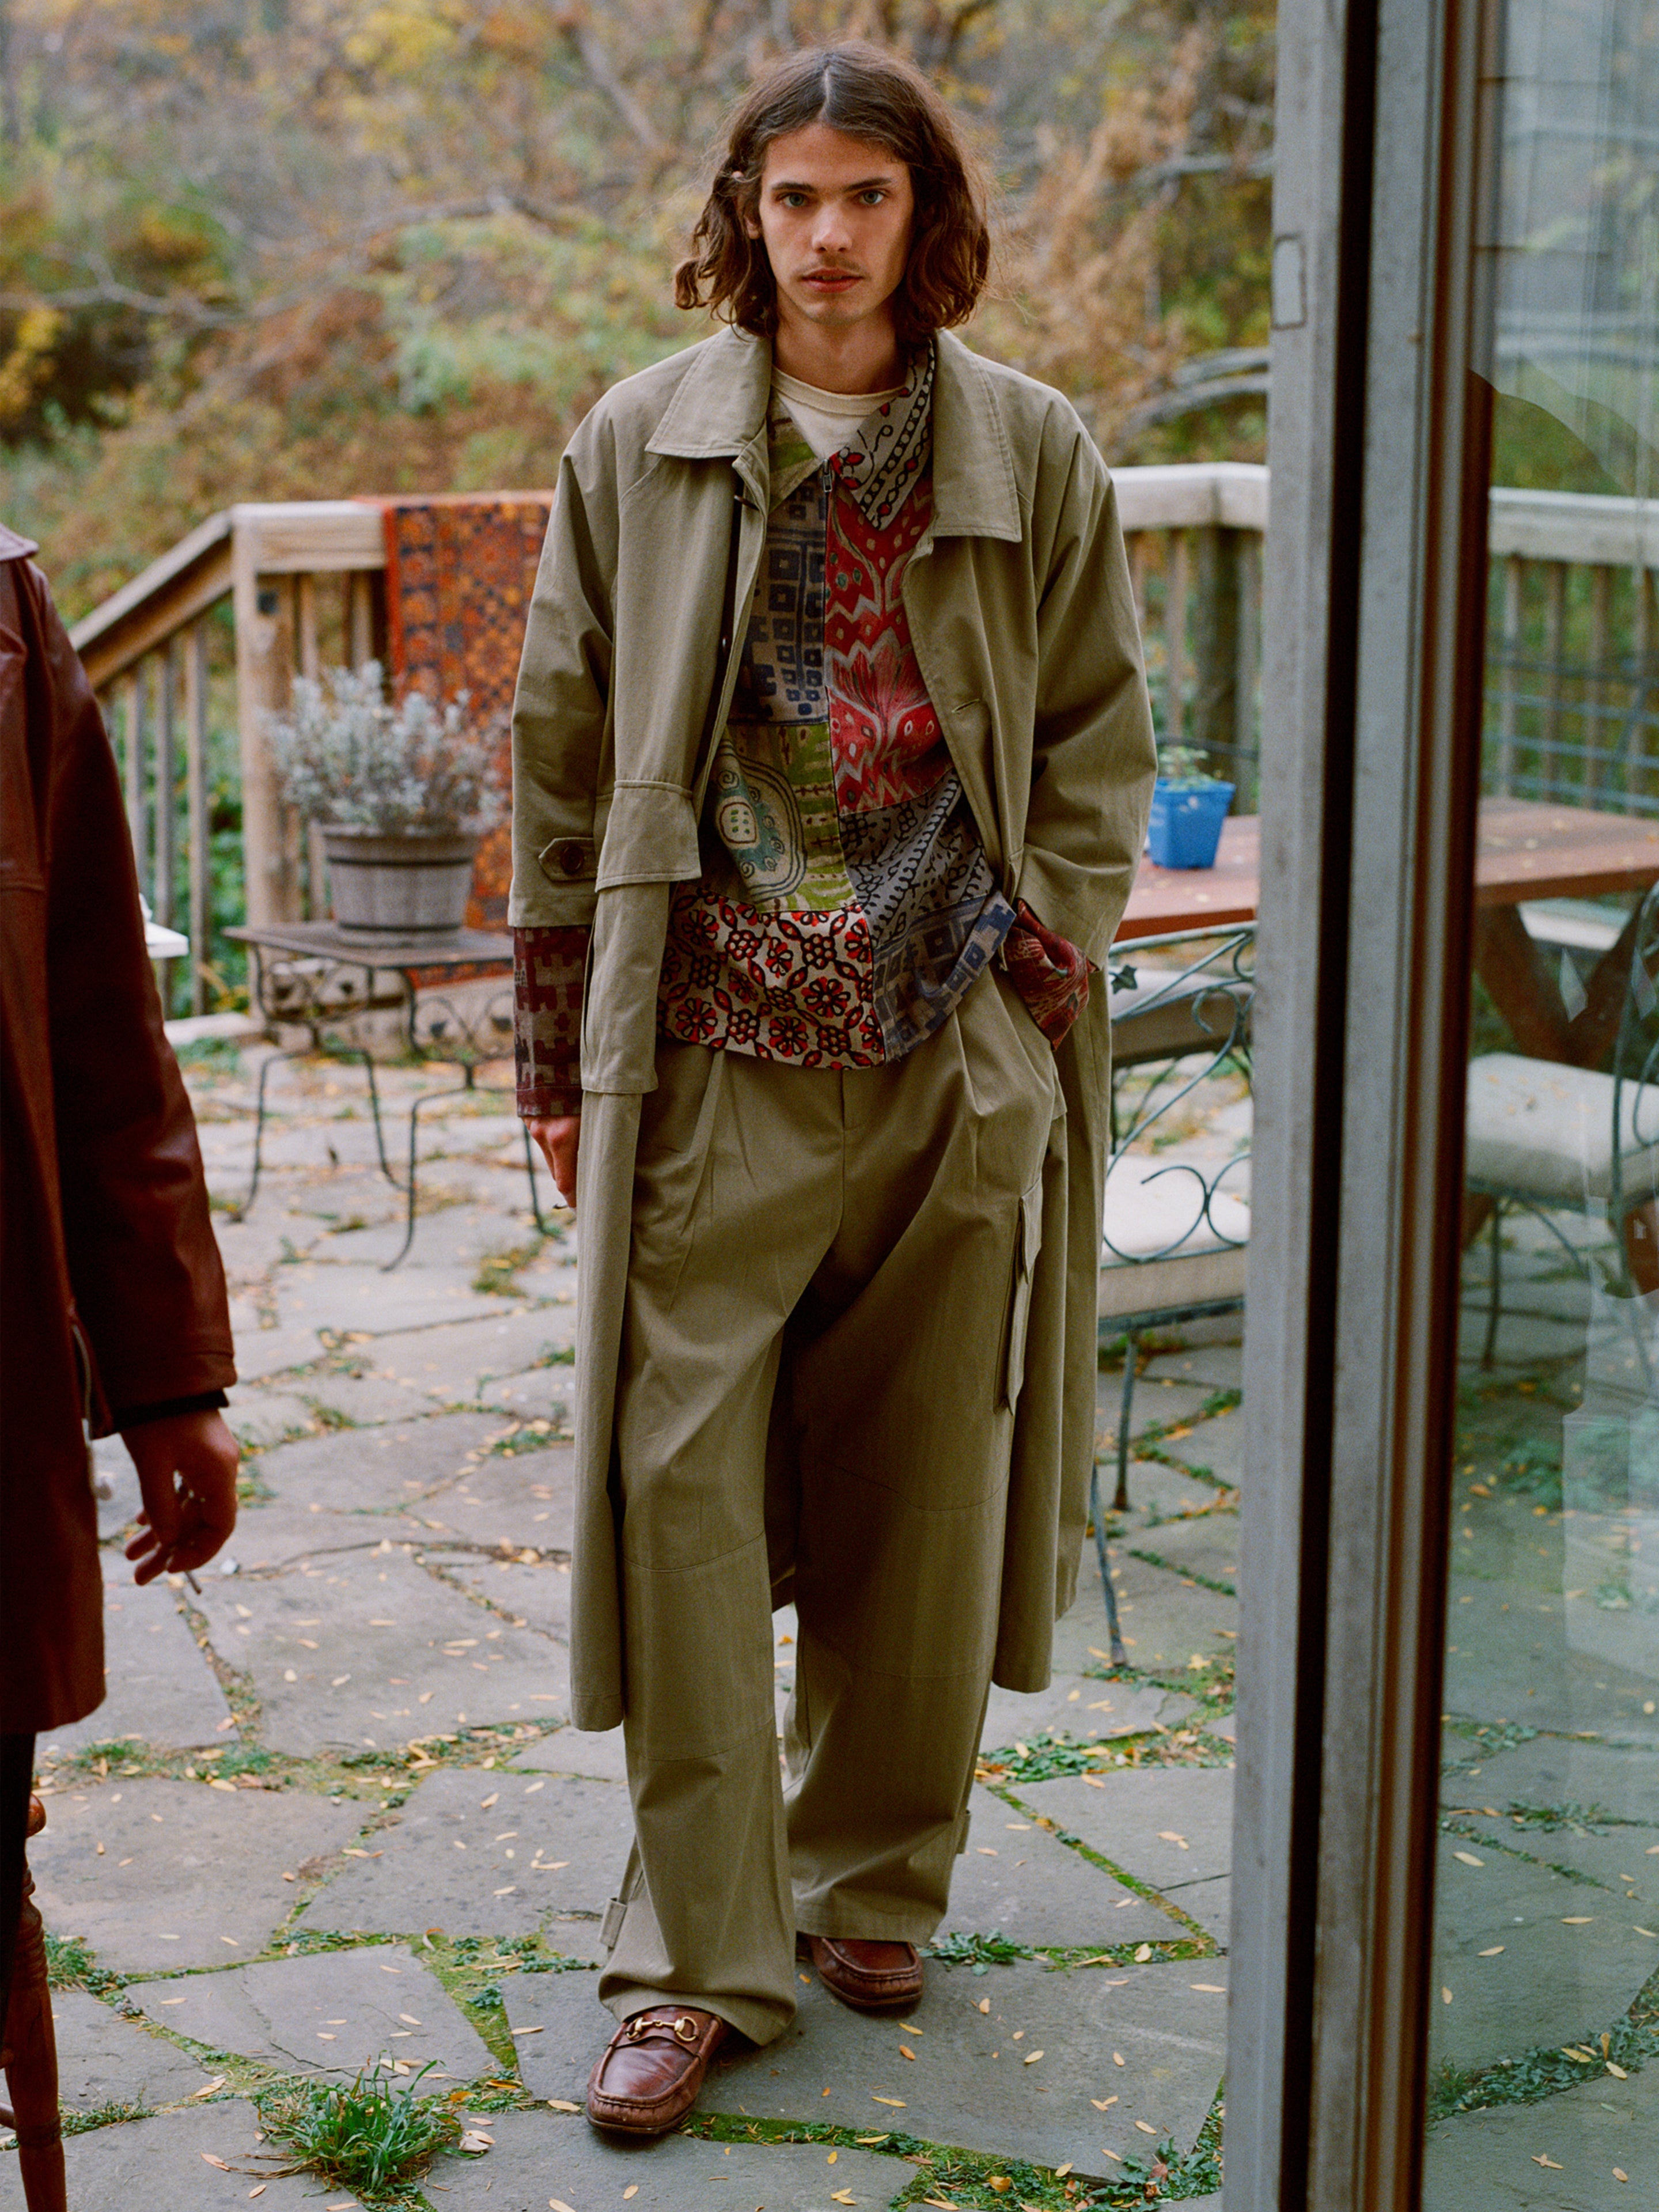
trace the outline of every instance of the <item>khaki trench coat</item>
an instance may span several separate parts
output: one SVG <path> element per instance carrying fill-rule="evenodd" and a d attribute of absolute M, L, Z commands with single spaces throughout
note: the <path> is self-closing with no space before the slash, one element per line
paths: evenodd
<path fill-rule="evenodd" d="M 215 1391 L 235 1381 L 226 1292 L 191 1107 L 161 1022 L 116 763 L 92 691 L 25 541 L 0 526 L 0 1733 L 42 1733 L 85 1717 L 104 1698 L 103 1589 L 82 1416 L 101 1436 L 118 1413 Z"/>
<path fill-rule="evenodd" d="M 711 746 L 729 706 L 738 654 L 717 667 L 722 599 L 735 528 L 735 607 L 748 608 L 763 555 L 768 510 L 770 345 L 728 330 L 617 386 L 586 417 L 564 457 L 526 633 L 514 712 L 514 927 L 592 924 L 583 1018 L 574 1541 L 571 1645 L 572 1717 L 584 1729 L 617 1726 L 623 1705 L 611 1429 L 629 1255 L 634 1158 L 641 1095 L 655 1087 L 656 1002 L 672 884 L 700 878 L 699 825 Z M 1063 397 L 940 334 L 934 402 L 933 516 L 908 565 L 903 594 L 917 658 L 989 860 L 1006 894 L 1102 963 L 1131 889 L 1156 761 L 1133 604 L 1110 479 L 1094 445 Z M 1099 988 L 1057 1056 L 1066 1106 L 1044 1167 L 1041 1250 L 1033 1279 L 1024 1382 L 1017 1413 L 994 1680 L 1018 1691 L 1048 1683 L 1054 1621 L 1073 1597 L 1093 1451 L 1096 1302 L 1109 1067 L 1107 992 Z"/>

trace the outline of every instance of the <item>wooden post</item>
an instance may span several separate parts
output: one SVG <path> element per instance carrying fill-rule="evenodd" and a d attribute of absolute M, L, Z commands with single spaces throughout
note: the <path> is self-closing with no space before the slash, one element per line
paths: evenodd
<path fill-rule="evenodd" d="M 1186 632 L 1188 563 L 1188 538 L 1185 530 L 1175 529 L 1166 536 L 1165 627 L 1166 630 L 1166 741 L 1173 746 L 1184 743 L 1185 718 Z"/>
<path fill-rule="evenodd" d="M 1147 533 L 1138 529 L 1127 536 L 1127 551 L 1132 591 L 1138 626 L 1144 642 L 1147 618 L 1146 597 L 1146 564 Z"/>
<path fill-rule="evenodd" d="M 267 739 L 266 718 L 289 704 L 293 663 L 293 592 L 288 577 L 258 578 L 258 520 L 234 509 L 233 568 L 246 912 L 250 924 L 300 919 L 297 872 L 276 788 Z"/>
<path fill-rule="evenodd" d="M 154 857 L 152 906 L 155 921 L 169 927 L 173 921 L 176 857 L 176 773 L 174 737 L 174 715 L 178 663 L 176 638 L 169 638 L 164 647 L 152 657 L 154 720 Z"/>
<path fill-rule="evenodd" d="M 205 963 L 209 961 L 210 852 L 205 758 L 207 725 L 206 622 L 198 618 L 186 632 L 184 645 L 184 715 L 188 826 L 187 863 L 187 929 L 191 948 L 190 991 L 190 1012 L 198 1015 L 206 1010 Z"/>
<path fill-rule="evenodd" d="M 1607 738 L 1614 722 L 1611 698 L 1613 672 L 1609 665 L 1613 569 L 1600 564 L 1592 569 L 1590 581 L 1590 611 L 1589 679 L 1585 687 L 1581 714 L 1585 739 L 1585 757 L 1583 766 L 1584 805 L 1593 807 L 1601 793 L 1600 755 L 1609 750 Z"/>
<path fill-rule="evenodd" d="M 349 571 L 349 615 L 348 627 L 348 657 L 350 666 L 357 669 L 376 656 L 375 575 L 367 570 Z"/>
<path fill-rule="evenodd" d="M 319 677 L 319 655 L 315 574 L 305 572 L 294 579 L 297 601 L 298 672 L 314 683 Z"/>
<path fill-rule="evenodd" d="M 1211 764 L 1224 767 L 1231 779 L 1243 788 L 1242 762 L 1237 756 L 1241 645 L 1240 532 L 1212 526 L 1197 532 L 1197 583 L 1194 648 L 1195 682 L 1188 735 L 1191 744 L 1220 758 Z"/>
<path fill-rule="evenodd" d="M 127 672 L 122 679 L 124 743 L 124 779 L 126 817 L 141 895 L 145 893 L 148 863 L 143 769 L 143 728 L 142 666 L 141 663 Z"/>
<path fill-rule="evenodd" d="M 1239 605 L 1234 738 L 1236 756 L 1244 773 L 1241 777 L 1237 806 L 1240 812 L 1254 812 L 1259 810 L 1259 698 L 1261 659 L 1262 584 L 1262 538 L 1257 532 L 1238 532 Z"/>
<path fill-rule="evenodd" d="M 1511 796 L 1515 774 L 1517 723 L 1518 662 L 1522 641 L 1523 567 L 1521 557 L 1511 554 L 1504 561 L 1502 629 L 1498 683 L 1498 754 L 1497 780 L 1498 796 Z"/>
<path fill-rule="evenodd" d="M 1555 560 L 1547 565 L 1544 704 L 1540 736 L 1539 798 L 1547 800 L 1557 798 L 1558 750 L 1561 728 L 1563 691 L 1563 662 L 1565 643 L 1565 593 L 1567 563 Z"/>

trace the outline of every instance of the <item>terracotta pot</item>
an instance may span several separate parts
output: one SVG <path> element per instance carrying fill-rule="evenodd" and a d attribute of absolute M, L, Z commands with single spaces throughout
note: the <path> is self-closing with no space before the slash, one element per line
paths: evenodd
<path fill-rule="evenodd" d="M 353 826 L 321 824 L 320 836 L 326 860 L 334 921 L 342 929 L 385 935 L 413 936 L 452 934 L 462 927 L 478 839 L 450 832 L 411 831 L 388 835 Z"/>

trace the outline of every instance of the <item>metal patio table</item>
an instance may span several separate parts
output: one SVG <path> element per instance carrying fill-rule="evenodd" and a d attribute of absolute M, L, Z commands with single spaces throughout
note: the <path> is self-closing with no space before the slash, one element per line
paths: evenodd
<path fill-rule="evenodd" d="M 275 1061 L 325 1049 L 335 1056 L 361 1061 L 366 1074 L 380 1171 L 407 1199 L 404 1244 L 382 1271 L 398 1267 L 411 1248 L 416 1219 L 419 1115 L 433 1103 L 477 1091 L 479 1065 L 512 1058 L 512 940 L 500 933 L 466 929 L 428 934 L 372 933 L 342 927 L 332 921 L 249 925 L 226 933 L 252 952 L 251 1003 L 268 1023 L 301 1026 L 310 1032 L 307 1046 L 270 1055 L 260 1067 L 252 1173 L 248 1195 L 233 1218 L 244 1218 L 254 1201 L 260 1179 L 268 1073 Z M 387 1159 L 374 1060 L 363 1047 L 323 1042 L 325 1033 L 369 1011 L 398 1013 L 408 1056 L 417 1063 L 459 1066 L 462 1083 L 420 1095 L 410 1106 L 407 1171 L 401 1179 Z M 481 1012 L 466 1015 L 439 986 L 496 975 L 504 981 Z M 536 1182 L 534 1151 L 526 1128 L 522 1133 L 532 1211 L 538 1230 L 547 1231 Z"/>

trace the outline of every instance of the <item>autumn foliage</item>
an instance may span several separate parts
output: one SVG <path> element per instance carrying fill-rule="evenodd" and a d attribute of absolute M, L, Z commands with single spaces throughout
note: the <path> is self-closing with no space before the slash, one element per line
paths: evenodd
<path fill-rule="evenodd" d="M 998 182 L 996 275 L 969 340 L 1067 390 L 1115 456 L 1261 455 L 1264 415 L 1253 351 L 1265 345 L 1273 50 L 1269 8 L 1196 0 L 0 0 L 0 515 L 42 540 L 65 605 L 80 610 L 230 501 L 546 485 L 571 427 L 607 383 L 702 333 L 672 302 L 670 273 L 693 220 L 723 113 L 782 46 L 857 32 L 910 53 L 967 112 Z"/>

